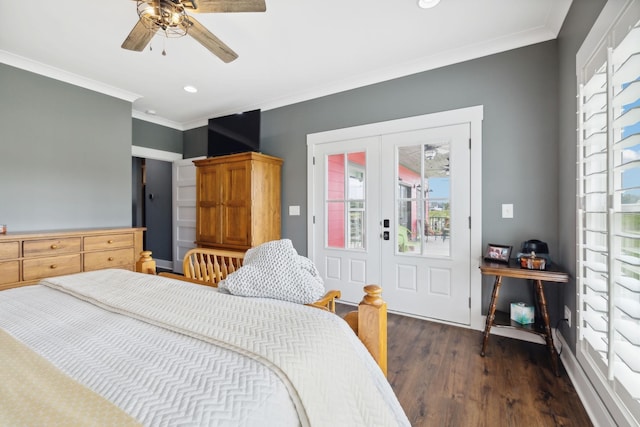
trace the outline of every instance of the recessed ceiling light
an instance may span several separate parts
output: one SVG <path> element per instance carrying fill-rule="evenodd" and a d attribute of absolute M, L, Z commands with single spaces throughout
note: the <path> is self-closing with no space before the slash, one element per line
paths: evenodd
<path fill-rule="evenodd" d="M 156 113 L 156 111 L 151 109 L 149 109 L 145 111 L 145 113 L 151 115 L 155 115 Z"/>
<path fill-rule="evenodd" d="M 418 6 L 421 8 L 425 9 L 432 8 L 438 5 L 440 1 L 441 0 L 418 0 Z"/>
<path fill-rule="evenodd" d="M 183 87 L 184 90 L 189 93 L 196 93 L 198 91 L 196 87 L 189 85 Z"/>

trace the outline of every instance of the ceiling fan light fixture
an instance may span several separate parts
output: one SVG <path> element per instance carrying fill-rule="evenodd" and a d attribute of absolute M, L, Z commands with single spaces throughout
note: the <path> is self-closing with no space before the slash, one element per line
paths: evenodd
<path fill-rule="evenodd" d="M 440 1 L 441 0 L 418 0 L 418 5 L 420 8 L 427 9 L 432 8 L 438 5 Z"/>
<path fill-rule="evenodd" d="M 155 15 L 154 8 L 149 4 L 145 2 L 138 2 L 138 14 L 140 18 L 146 18 L 150 19 L 154 17 Z"/>
<path fill-rule="evenodd" d="M 184 25 L 189 22 L 188 17 L 181 3 L 175 3 L 165 0 L 138 0 L 137 5 L 138 16 L 148 30 L 156 32 L 160 29 L 164 32 L 166 37 L 181 37 L 187 34 L 188 25 Z"/>

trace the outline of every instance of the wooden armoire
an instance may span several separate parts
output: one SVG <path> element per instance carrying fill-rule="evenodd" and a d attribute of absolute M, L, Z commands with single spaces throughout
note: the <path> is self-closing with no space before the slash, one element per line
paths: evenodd
<path fill-rule="evenodd" d="M 196 167 L 196 244 L 200 247 L 218 248 L 243 251 L 267 241 L 280 239 L 281 225 L 281 175 L 282 159 L 254 152 L 236 154 L 216 157 L 193 161 Z"/>

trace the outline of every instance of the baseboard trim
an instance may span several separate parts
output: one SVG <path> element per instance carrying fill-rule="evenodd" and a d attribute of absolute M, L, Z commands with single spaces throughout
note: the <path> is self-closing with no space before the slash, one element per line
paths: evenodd
<path fill-rule="evenodd" d="M 574 354 L 569 350 L 561 352 L 560 358 L 571 381 L 586 411 L 595 427 L 608 427 L 616 424 L 601 400 L 595 389 L 587 377 Z M 558 334 L 555 341 L 559 341 L 566 350 L 570 348 L 562 334 Z"/>

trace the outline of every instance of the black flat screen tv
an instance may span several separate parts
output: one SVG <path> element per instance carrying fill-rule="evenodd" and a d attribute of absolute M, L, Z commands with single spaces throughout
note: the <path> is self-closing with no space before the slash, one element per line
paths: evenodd
<path fill-rule="evenodd" d="M 208 126 L 208 156 L 212 157 L 251 151 L 259 151 L 260 145 L 260 125 L 261 109 L 209 119 Z"/>

